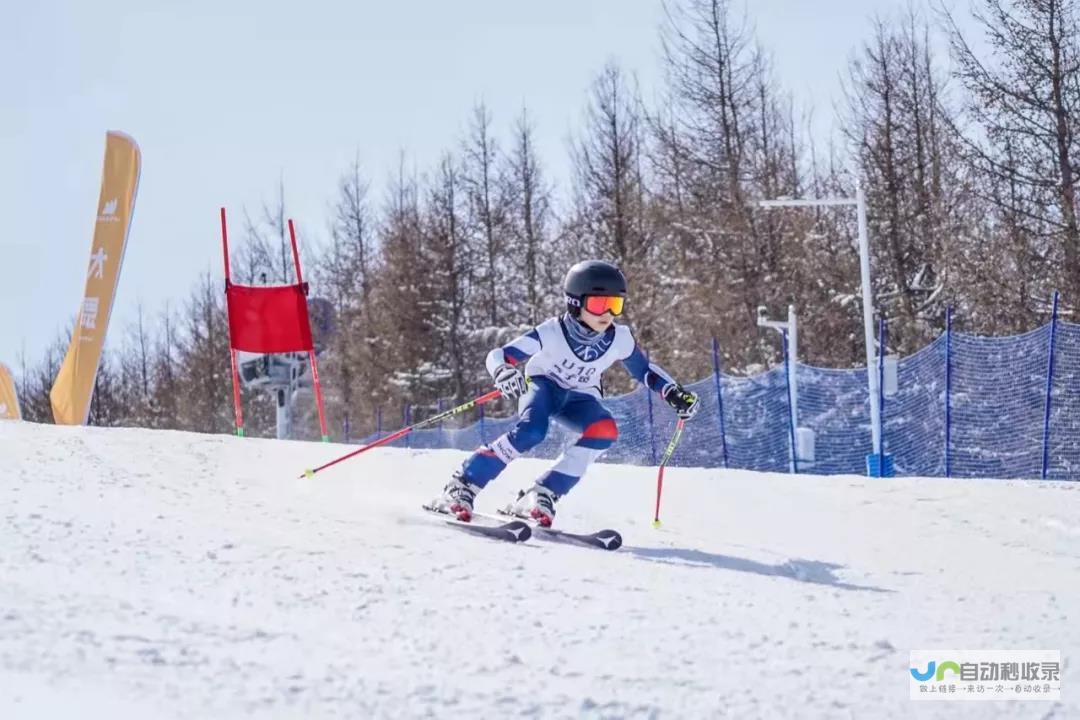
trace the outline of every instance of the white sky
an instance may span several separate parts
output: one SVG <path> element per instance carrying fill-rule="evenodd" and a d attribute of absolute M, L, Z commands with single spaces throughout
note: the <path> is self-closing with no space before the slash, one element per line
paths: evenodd
<path fill-rule="evenodd" d="M 609 57 L 637 75 L 646 98 L 652 97 L 660 76 L 658 28 L 663 14 L 659 0 L 550 0 L 538 4 L 495 0 L 342 0 L 338 2 L 259 0 L 97 0 L 9 3 L 0 55 L 0 242 L 0 361 L 16 369 L 21 346 L 33 364 L 76 310 L 81 298 L 95 217 L 106 129 L 123 130 L 140 142 L 143 167 L 134 220 L 110 330 L 110 343 L 118 343 L 139 302 L 154 316 L 167 301 L 182 302 L 202 271 L 222 277 L 217 207 L 230 207 L 236 234 L 243 205 L 254 211 L 275 196 L 279 175 L 285 178 L 287 207 L 308 241 L 322 240 L 337 180 L 357 152 L 373 181 L 375 202 L 401 148 L 421 171 L 460 140 L 475 101 L 483 99 L 494 113 L 496 128 L 502 134 L 525 103 L 536 125 L 538 147 L 553 179 L 567 175 L 567 138 L 580 119 L 590 81 Z M 849 55 L 868 34 L 872 14 L 901 10 L 906 0 L 751 0 L 749 15 L 774 58 L 777 75 L 801 104 L 814 103 L 818 134 L 827 135 Z"/>

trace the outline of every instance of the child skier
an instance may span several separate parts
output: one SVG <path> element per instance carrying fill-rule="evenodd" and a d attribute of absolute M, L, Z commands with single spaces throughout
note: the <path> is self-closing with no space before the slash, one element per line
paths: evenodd
<path fill-rule="evenodd" d="M 471 519 L 474 497 L 513 460 L 545 440 L 551 418 L 580 433 L 580 437 L 529 490 L 521 493 L 509 512 L 534 519 L 541 526 L 550 527 L 555 516 L 555 502 L 574 487 L 591 463 L 616 441 L 618 433 L 615 421 L 601 402 L 601 374 L 619 360 L 635 378 L 663 397 L 682 419 L 690 419 L 698 409 L 698 395 L 683 388 L 663 370 L 646 359 L 626 326 L 617 325 L 613 319 L 622 314 L 628 286 L 622 272 L 612 264 L 594 260 L 578 263 L 570 269 L 563 283 L 568 311 L 560 317 L 550 318 L 525 334 L 488 354 L 486 364 L 497 388 L 507 397 L 519 397 L 519 420 L 510 431 L 475 451 L 453 476 L 433 505 L 465 522 Z"/>

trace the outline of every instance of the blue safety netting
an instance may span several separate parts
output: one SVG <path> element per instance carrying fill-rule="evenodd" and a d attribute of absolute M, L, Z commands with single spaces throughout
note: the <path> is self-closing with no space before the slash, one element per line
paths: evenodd
<path fill-rule="evenodd" d="M 1056 334 L 1052 383 L 1050 421 L 1048 429 L 1047 476 L 1051 479 L 1080 479 L 1080 325 L 1058 322 Z"/>
<path fill-rule="evenodd" d="M 871 445 L 870 409 L 867 392 L 867 379 L 865 370 L 838 370 L 817 368 L 799 364 L 797 368 L 797 426 L 812 429 L 816 435 L 814 463 L 804 459 L 799 462 L 799 471 L 824 474 L 861 473 L 865 467 L 867 450 Z"/>
<path fill-rule="evenodd" d="M 893 456 L 897 474 L 919 476 L 940 476 L 945 474 L 946 359 L 947 339 L 943 336 L 910 357 L 900 359 L 897 365 L 897 386 L 895 394 L 884 397 L 882 411 L 882 443 L 884 452 Z"/>
<path fill-rule="evenodd" d="M 952 339 L 951 437 L 950 454 L 951 474 L 958 476 L 999 478 L 1001 477 L 1040 477 L 1050 326 L 1045 326 L 1024 335 L 991 339 L 955 334 Z"/>
<path fill-rule="evenodd" d="M 881 435 L 883 452 L 891 456 L 898 475 L 1006 478 L 1040 478 L 1044 472 L 1051 479 L 1080 479 L 1080 325 L 1057 321 L 1021 336 L 986 338 L 954 333 L 942 336 L 918 352 L 897 362 L 895 387 L 882 392 Z M 788 367 L 780 366 L 750 378 L 717 373 L 688 386 L 700 394 L 703 409 L 687 426 L 670 463 L 678 466 L 723 467 L 779 472 L 792 471 L 793 428 L 812 431 L 814 457 L 799 456 L 797 472 L 821 474 L 863 474 L 873 446 L 866 369 L 826 369 L 800 364 L 794 369 L 797 395 L 794 417 L 788 398 Z M 630 394 L 604 399 L 620 429 L 619 441 L 604 455 L 603 461 L 644 465 L 657 464 L 675 429 L 675 414 L 656 396 L 641 388 Z M 393 444 L 398 447 L 474 449 L 512 428 L 516 418 L 485 418 L 464 427 L 420 429 Z M 554 422 L 548 437 L 530 456 L 555 459 L 575 438 L 570 431 Z M 1050 373 L 1051 343 L 1054 362 Z"/>

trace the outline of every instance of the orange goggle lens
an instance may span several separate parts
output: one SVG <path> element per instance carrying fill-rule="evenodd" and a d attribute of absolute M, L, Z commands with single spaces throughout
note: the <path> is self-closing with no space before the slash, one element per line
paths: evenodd
<path fill-rule="evenodd" d="M 586 296 L 584 306 L 587 311 L 595 315 L 601 315 L 609 311 L 614 317 L 622 314 L 624 305 L 624 298 L 620 296 Z"/>

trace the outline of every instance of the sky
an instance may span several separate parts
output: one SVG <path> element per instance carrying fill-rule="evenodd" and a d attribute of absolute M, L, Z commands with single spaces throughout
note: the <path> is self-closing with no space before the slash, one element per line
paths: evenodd
<path fill-rule="evenodd" d="M 635 74 L 647 101 L 662 83 L 658 31 L 664 12 L 659 0 L 549 0 L 540 4 L 494 0 L 358 0 L 287 2 L 276 0 L 100 0 L 96 2 L 41 0 L 8 7 L 5 40 L 0 46 L 0 211 L 6 226 L 0 237 L 0 361 L 16 370 L 23 349 L 32 366 L 73 316 L 80 303 L 96 213 L 106 130 L 124 130 L 140 143 L 143 165 L 134 218 L 110 327 L 109 344 L 119 343 L 141 304 L 148 318 L 156 317 L 167 303 L 182 303 L 201 273 L 222 277 L 217 208 L 227 206 L 237 233 L 243 208 L 254 213 L 276 197 L 279 179 L 284 181 L 286 206 L 299 227 L 302 244 L 322 242 L 338 178 L 357 156 L 373 183 L 374 201 L 404 150 L 410 167 L 423 172 L 462 140 L 473 105 L 482 100 L 493 112 L 496 132 L 505 134 L 524 105 L 536 126 L 537 147 L 551 177 L 559 183 L 569 176 L 568 140 L 581 118 L 591 80 L 609 59 Z M 815 134 L 826 140 L 832 128 L 842 75 L 852 53 L 869 34 L 872 16 L 900 12 L 907 0 L 751 0 L 747 14 L 774 63 L 777 76 L 804 109 L 813 105 Z"/>

